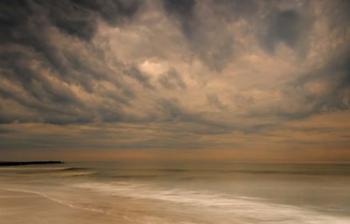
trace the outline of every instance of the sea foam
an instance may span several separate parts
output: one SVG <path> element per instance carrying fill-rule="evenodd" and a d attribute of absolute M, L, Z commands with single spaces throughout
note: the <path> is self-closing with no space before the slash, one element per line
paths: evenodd
<path fill-rule="evenodd" d="M 258 198 L 242 197 L 234 197 L 230 195 L 206 191 L 194 191 L 176 188 L 168 189 L 160 188 L 147 184 L 128 182 L 120 182 L 100 183 L 96 182 L 94 183 L 82 183 L 74 185 L 74 187 L 85 189 L 93 190 L 103 194 L 140 199 L 148 199 L 180 204 L 206 209 L 206 211 L 211 211 L 215 214 L 220 214 L 224 217 L 230 216 L 233 219 L 246 220 L 241 223 L 262 223 L 271 224 L 275 223 L 290 224 L 342 224 L 348 224 L 350 221 L 350 217 L 340 217 L 322 213 L 308 208 L 272 203 Z"/>

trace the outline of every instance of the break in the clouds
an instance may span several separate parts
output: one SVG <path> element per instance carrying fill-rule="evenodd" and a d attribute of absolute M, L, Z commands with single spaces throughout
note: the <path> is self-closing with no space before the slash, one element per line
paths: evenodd
<path fill-rule="evenodd" d="M 169 149 L 193 151 L 194 155 L 209 149 L 224 149 L 239 155 L 251 150 L 258 155 L 262 154 L 267 157 L 283 152 L 289 155 L 305 150 L 322 150 L 323 155 L 327 150 L 340 150 L 348 156 L 350 127 L 345 124 L 349 121 L 350 95 L 350 5 L 348 1 L 311 1 L 165 0 L 161 1 L 115 0 L 98 1 L 84 0 L 43 1 L 39 0 L 5 0 L 0 2 L 0 152 L 5 154 L 17 150 L 34 153 L 36 149 L 50 149 L 72 151 L 76 149 L 102 150 L 107 149 Z"/>

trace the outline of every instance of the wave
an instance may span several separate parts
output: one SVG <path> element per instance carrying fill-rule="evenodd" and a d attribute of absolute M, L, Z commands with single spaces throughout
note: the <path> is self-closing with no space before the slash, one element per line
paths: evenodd
<path fill-rule="evenodd" d="M 122 182 L 100 183 L 96 182 L 94 183 L 80 183 L 73 186 L 79 188 L 93 190 L 104 194 L 121 197 L 128 197 L 138 199 L 147 199 L 180 204 L 208 209 L 213 212 L 225 216 L 232 216 L 232 218 L 238 218 L 241 220 L 256 220 L 252 222 L 247 221 L 246 223 L 274 223 L 293 224 L 297 223 L 302 224 L 346 224 L 350 222 L 350 217 L 339 217 L 326 214 L 306 208 L 294 206 L 271 203 L 258 198 L 240 197 L 233 197 L 229 195 L 206 191 L 192 191 L 174 188 L 172 189 L 162 189 L 151 185 L 128 182 Z"/>
<path fill-rule="evenodd" d="M 38 175 L 44 175 L 65 176 L 81 176 L 92 175 L 96 173 L 97 172 L 92 169 L 79 167 L 8 167 L 4 168 L 0 168 L 0 174 L 8 174 L 23 175 L 27 176 Z"/>
<path fill-rule="evenodd" d="M 287 164 L 283 165 L 279 164 L 275 164 L 273 165 L 247 165 L 237 166 L 222 168 L 200 168 L 196 167 L 188 168 L 139 168 L 135 169 L 121 168 L 116 169 L 117 171 L 126 172 L 148 172 L 160 174 L 166 174 L 170 173 L 173 174 L 180 173 L 178 174 L 199 173 L 205 173 L 226 174 L 231 173 L 264 174 L 278 174 L 301 175 L 350 175 L 350 164 L 331 164 L 333 165 L 325 164 L 321 165 L 317 164 L 295 165 L 291 165 Z"/>

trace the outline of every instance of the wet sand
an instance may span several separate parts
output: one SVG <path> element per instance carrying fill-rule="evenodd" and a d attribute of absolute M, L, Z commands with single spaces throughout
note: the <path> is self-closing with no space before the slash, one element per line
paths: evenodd
<path fill-rule="evenodd" d="M 169 219 L 169 215 L 166 209 L 162 209 L 162 203 L 155 207 L 147 201 L 137 200 L 136 201 L 129 198 L 119 197 L 108 198 L 101 195 L 98 196 L 99 203 L 101 203 L 101 199 L 108 202 L 109 199 L 117 202 L 111 207 L 106 208 L 102 206 L 97 209 L 93 209 L 80 205 L 68 204 L 58 199 L 50 198 L 36 193 L 7 190 L 0 190 L 0 219 L 2 224 L 21 224 L 25 223 L 46 224 L 48 223 L 53 224 L 103 224 L 115 223 L 122 224 L 162 224 L 167 223 L 190 224 L 195 224 L 199 220 L 194 220 L 190 222 L 178 218 Z M 186 212 L 181 211 L 184 219 L 186 218 Z"/>
<path fill-rule="evenodd" d="M 36 224 L 46 223 L 59 224 L 63 223 L 67 224 L 86 223 L 109 223 L 113 221 L 110 217 L 97 212 L 90 211 L 71 207 L 36 194 L 32 193 L 17 192 L 15 191 L 0 190 L 0 217 L 1 223 L 8 224 L 38 223 Z"/>

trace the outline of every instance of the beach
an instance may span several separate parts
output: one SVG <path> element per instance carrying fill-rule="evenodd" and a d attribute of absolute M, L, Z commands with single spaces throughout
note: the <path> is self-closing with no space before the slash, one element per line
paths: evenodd
<path fill-rule="evenodd" d="M 44 166 L 9 167 L 0 169 L 0 218 L 4 224 L 35 223 L 126 223 L 154 223 L 165 224 L 172 223 L 195 224 L 199 223 L 244 224 L 274 223 L 337 224 L 349 223 L 349 191 L 348 187 L 350 182 L 347 165 L 335 166 L 325 166 L 305 165 L 301 166 L 261 165 L 233 165 L 222 167 L 212 167 L 208 168 L 178 165 L 171 168 L 158 165 L 146 165 L 142 168 L 118 163 L 69 163 L 65 164 Z"/>

